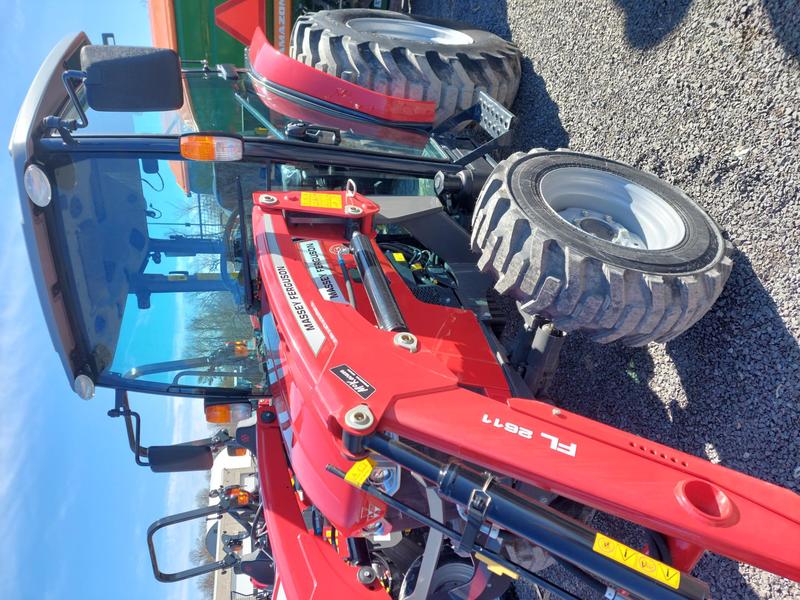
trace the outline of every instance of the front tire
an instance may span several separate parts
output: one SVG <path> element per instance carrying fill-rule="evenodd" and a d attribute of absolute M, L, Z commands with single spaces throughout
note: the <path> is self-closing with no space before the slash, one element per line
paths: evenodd
<path fill-rule="evenodd" d="M 481 253 L 478 266 L 497 277 L 496 290 L 516 299 L 521 312 L 548 318 L 562 331 L 586 331 L 593 340 L 603 343 L 618 341 L 630 346 L 669 341 L 688 329 L 709 310 L 721 292 L 732 268 L 732 247 L 713 220 L 683 192 L 652 175 L 607 159 L 572 152 L 533 150 L 530 154 L 518 153 L 499 164 L 482 189 L 473 214 L 472 247 Z"/>
<path fill-rule="evenodd" d="M 517 93 L 521 71 L 519 51 L 514 45 L 493 34 L 464 24 L 384 11 L 363 9 L 344 9 L 311 13 L 299 17 L 293 29 L 290 56 L 319 70 L 384 94 L 416 100 L 434 101 L 437 107 L 436 124 L 476 103 L 479 91 L 484 91 L 506 106 L 510 106 Z"/>

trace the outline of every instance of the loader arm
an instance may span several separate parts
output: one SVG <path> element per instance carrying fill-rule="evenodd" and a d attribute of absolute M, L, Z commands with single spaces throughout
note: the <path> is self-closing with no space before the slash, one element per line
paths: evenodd
<path fill-rule="evenodd" d="M 381 255 L 381 266 L 418 347 L 412 352 L 396 343 L 396 333 L 379 329 L 362 285 L 355 285 L 355 311 L 349 304 L 329 300 L 311 275 L 300 244 L 313 239 L 323 251 L 328 265 L 335 265 L 335 251 L 347 245 L 340 231 L 347 228 L 368 231 L 377 206 L 365 198 L 334 191 L 328 209 L 301 208 L 316 199 L 296 193 L 272 193 L 266 205 L 256 193 L 253 223 L 260 269 L 272 316 L 281 334 L 280 354 L 284 372 L 276 387 L 275 405 L 284 424 L 294 473 L 310 500 L 343 532 L 354 532 L 380 516 L 362 491 L 320 474 L 331 464 L 347 471 L 347 456 L 359 453 L 358 439 L 382 430 L 494 472 L 524 481 L 668 535 L 677 549 L 675 568 L 688 570 L 706 549 L 800 581 L 800 497 L 787 490 L 541 402 L 512 397 L 499 367 L 472 312 L 420 303 Z M 368 428 L 354 428 L 345 416 L 356 407 L 366 408 L 374 420 Z M 346 288 L 340 274 L 331 266 L 331 275 L 341 290 Z M 342 228 L 330 224 L 333 216 L 351 224 Z M 314 224 L 314 211 L 329 223 Z M 305 211 L 301 220 L 292 208 Z"/>

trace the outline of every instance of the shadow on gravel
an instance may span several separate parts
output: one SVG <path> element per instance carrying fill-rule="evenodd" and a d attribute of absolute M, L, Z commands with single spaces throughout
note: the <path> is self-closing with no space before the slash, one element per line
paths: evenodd
<path fill-rule="evenodd" d="M 680 25 L 694 0 L 613 0 L 625 12 L 625 34 L 628 41 L 633 47 L 644 50 L 655 47 Z M 773 34 L 785 50 L 795 57 L 800 57 L 800 13 L 797 0 L 761 0 L 772 26 Z"/>
<path fill-rule="evenodd" d="M 738 250 L 734 256 L 734 268 L 724 291 L 711 311 L 692 328 L 664 347 L 677 372 L 687 401 L 682 401 L 679 388 L 671 390 L 662 383 L 669 380 L 670 373 L 656 374 L 652 357 L 646 348 L 628 348 L 614 344 L 605 346 L 596 344 L 579 334 L 570 334 L 561 355 L 561 362 L 549 394 L 559 406 L 624 430 L 673 447 L 693 455 L 720 461 L 728 467 L 796 491 L 800 486 L 793 476 L 800 451 L 800 412 L 796 409 L 800 395 L 800 347 L 784 323 L 776 305 L 755 274 L 747 257 Z"/>
<path fill-rule="evenodd" d="M 514 132 L 513 145 L 515 149 L 526 151 L 533 148 L 542 147 L 549 149 L 567 148 L 569 144 L 569 136 L 562 124 L 559 115 L 559 108 L 549 95 L 544 79 L 536 73 L 529 58 L 523 57 L 521 62 L 522 70 L 521 80 L 518 94 L 512 109 L 518 119 L 518 124 Z"/>
<path fill-rule="evenodd" d="M 763 3 L 772 25 L 774 35 L 784 48 L 788 52 L 796 57 L 800 57 L 800 7 L 797 0 L 763 0 Z"/>
<path fill-rule="evenodd" d="M 734 268 L 724 292 L 709 315 L 683 335 L 667 345 L 666 349 L 673 361 L 688 399 L 688 406 L 674 415 L 675 425 L 690 432 L 690 438 L 704 441 L 705 448 L 689 448 L 690 452 L 719 459 L 727 466 L 784 487 L 799 489 L 793 473 L 800 448 L 797 437 L 800 419 L 796 404 L 800 390 L 800 346 L 785 325 L 776 305 L 759 280 L 746 256 L 737 251 L 734 257 Z M 769 440 L 769 447 L 763 447 L 763 440 Z"/>
<path fill-rule="evenodd" d="M 616 4 L 624 11 L 626 16 L 625 31 L 627 40 L 633 47 L 641 49 L 648 49 L 657 45 L 681 23 L 692 4 L 692 0 L 615 0 Z"/>

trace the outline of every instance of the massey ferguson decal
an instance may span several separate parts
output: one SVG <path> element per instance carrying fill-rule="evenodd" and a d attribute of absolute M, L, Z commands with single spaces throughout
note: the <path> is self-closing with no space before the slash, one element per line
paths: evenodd
<path fill-rule="evenodd" d="M 482 422 L 503 430 L 511 434 L 518 435 L 523 438 L 528 439 L 534 439 L 534 431 L 505 420 L 505 422 L 498 418 L 492 419 L 488 414 L 484 414 L 482 418 Z M 568 444 L 560 441 L 558 437 L 541 431 L 540 437 L 548 440 L 550 449 L 567 455 L 572 457 L 576 457 L 577 445 L 573 443 Z"/>
<path fill-rule="evenodd" d="M 353 369 L 346 365 L 340 365 L 331 369 L 331 372 L 335 375 L 362 398 L 366 400 L 376 391 L 374 387 L 356 373 Z"/>
<path fill-rule="evenodd" d="M 272 218 L 266 214 L 263 220 L 267 247 L 274 270 L 279 280 L 281 289 L 304 336 L 315 355 L 317 355 L 326 338 L 299 292 L 280 252 L 272 222 Z"/>
<path fill-rule="evenodd" d="M 301 250 L 306 266 L 323 298 L 330 301 L 346 304 L 348 303 L 343 294 L 330 268 L 319 241 L 311 240 L 298 243 Z"/>

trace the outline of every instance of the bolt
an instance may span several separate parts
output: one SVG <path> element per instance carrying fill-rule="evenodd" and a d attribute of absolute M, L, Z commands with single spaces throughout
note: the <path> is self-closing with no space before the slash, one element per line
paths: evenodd
<path fill-rule="evenodd" d="M 587 210 L 583 210 L 582 209 L 581 214 L 583 217 L 587 217 L 589 216 L 589 212 Z"/>
<path fill-rule="evenodd" d="M 610 216 L 612 215 L 605 215 L 605 221 L 609 223 L 613 223 L 614 222 L 612 217 Z"/>
<path fill-rule="evenodd" d="M 553 408 L 552 411 L 552 415 L 557 416 L 561 415 L 561 410 L 557 408 Z"/>
<path fill-rule="evenodd" d="M 395 345 L 406 349 L 411 352 L 416 352 L 418 348 L 418 342 L 416 337 L 412 334 L 406 332 L 402 332 L 396 334 L 393 339 Z"/>
<path fill-rule="evenodd" d="M 377 575 L 374 569 L 370 566 L 363 566 L 358 569 L 357 577 L 359 582 L 364 585 L 370 585 L 376 581 Z"/>
<path fill-rule="evenodd" d="M 376 469 L 370 474 L 369 478 L 371 482 L 379 484 L 384 482 L 391 477 L 392 472 L 389 468 L 381 467 Z"/>
<path fill-rule="evenodd" d="M 353 205 L 348 205 L 344 207 L 344 210 L 346 214 L 355 215 L 359 215 L 363 213 L 363 209 L 360 207 Z"/>
<path fill-rule="evenodd" d="M 380 520 L 368 525 L 367 525 L 362 528 L 362 531 L 366 533 L 373 533 L 381 529 L 383 524 Z"/>
<path fill-rule="evenodd" d="M 275 413 L 271 411 L 265 411 L 261 413 L 261 418 L 262 422 L 267 423 L 273 423 L 276 417 Z"/>
<path fill-rule="evenodd" d="M 374 418 L 368 407 L 364 405 L 360 405 L 350 409 L 345 415 L 344 420 L 346 425 L 351 428 L 359 431 L 369 429 L 374 422 Z"/>
<path fill-rule="evenodd" d="M 263 204 L 272 205 L 277 203 L 278 201 L 279 200 L 275 197 L 271 195 L 266 194 L 262 194 L 259 198 L 259 202 Z"/>

